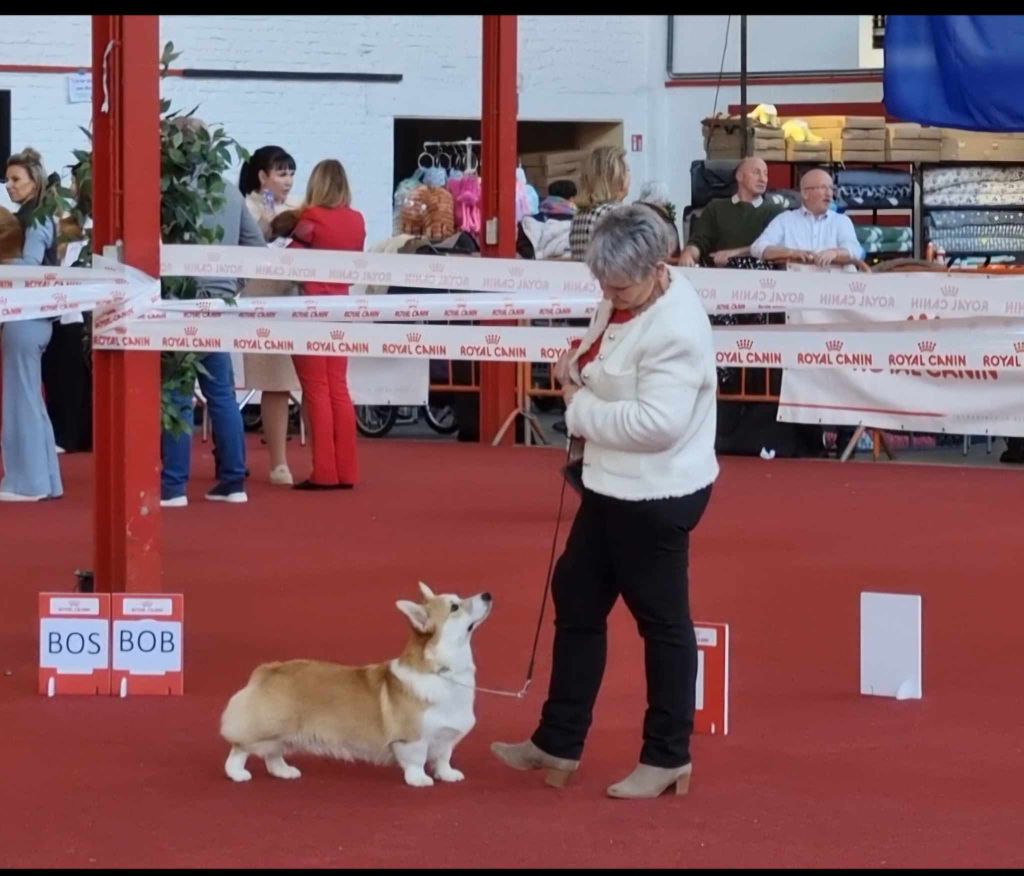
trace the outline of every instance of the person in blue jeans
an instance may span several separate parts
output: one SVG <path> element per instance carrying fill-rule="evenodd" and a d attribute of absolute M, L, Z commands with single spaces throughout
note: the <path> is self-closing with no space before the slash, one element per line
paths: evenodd
<path fill-rule="evenodd" d="M 207 500 L 243 503 L 247 501 L 245 489 L 246 465 L 246 451 L 242 418 L 236 399 L 232 361 L 229 353 L 210 353 L 201 359 L 201 365 L 209 374 L 199 374 L 199 385 L 206 402 L 211 423 L 215 452 L 217 485 L 205 495 Z M 163 465 L 161 477 L 161 506 L 166 507 L 183 507 L 188 505 L 186 490 L 190 472 L 193 437 L 192 432 L 176 435 L 164 429 L 161 436 L 161 453 Z M 192 396 L 182 393 L 173 393 L 172 402 L 186 422 L 192 422 Z"/>
<path fill-rule="evenodd" d="M 243 420 L 236 400 L 234 376 L 230 353 L 209 353 L 199 361 L 207 373 L 198 375 L 200 388 L 207 401 L 207 409 L 212 425 L 217 484 L 205 496 L 206 500 L 234 503 L 248 502 L 245 490 L 246 456 Z M 164 430 L 161 437 L 162 472 L 161 477 L 161 507 L 185 507 L 188 503 L 186 492 L 191 463 L 192 432 L 176 435 Z M 237 187 L 226 186 L 225 203 L 216 213 L 204 218 L 203 225 L 212 228 L 223 227 L 222 245 L 267 246 L 258 224 L 252 217 Z M 237 278 L 204 278 L 197 281 L 198 297 L 216 297 L 233 298 L 237 293 Z M 172 402 L 186 422 L 192 423 L 192 398 L 190 394 L 174 393 Z M 192 118 L 184 118 L 178 124 L 184 129 L 201 127 L 202 123 Z"/>

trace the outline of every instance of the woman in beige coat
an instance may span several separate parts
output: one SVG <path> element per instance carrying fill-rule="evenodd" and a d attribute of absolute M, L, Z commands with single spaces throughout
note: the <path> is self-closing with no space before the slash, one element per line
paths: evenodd
<path fill-rule="evenodd" d="M 293 479 L 287 461 L 286 451 L 290 395 L 300 391 L 300 385 L 290 356 L 270 354 L 248 353 L 243 355 L 245 389 L 261 391 L 261 416 L 263 432 L 270 456 L 270 483 L 280 485 L 293 485 Z M 239 185 L 249 211 L 256 220 L 268 241 L 274 238 L 270 223 L 280 214 L 298 207 L 300 202 L 288 198 L 294 182 L 295 160 L 281 147 L 269 145 L 256 150 L 242 167 Z M 247 297 L 267 297 L 297 294 L 298 290 L 294 283 L 284 281 L 247 279 L 241 294 Z"/>

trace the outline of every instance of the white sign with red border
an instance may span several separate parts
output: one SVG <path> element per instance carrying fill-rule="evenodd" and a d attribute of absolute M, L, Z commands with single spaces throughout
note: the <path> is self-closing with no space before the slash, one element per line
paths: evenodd
<path fill-rule="evenodd" d="M 106 695 L 110 692 L 110 594 L 40 593 L 38 601 L 40 650 L 38 684 L 39 693 L 51 697 L 59 694 Z"/>
<path fill-rule="evenodd" d="M 712 735 L 727 735 L 729 728 L 729 624 L 700 622 L 694 621 L 698 654 L 698 669 L 695 690 L 694 732 Z"/>
<path fill-rule="evenodd" d="M 183 695 L 183 594 L 161 594 L 114 593 L 112 597 L 111 613 L 112 629 L 112 659 L 111 694 L 122 697 L 135 694 Z"/>

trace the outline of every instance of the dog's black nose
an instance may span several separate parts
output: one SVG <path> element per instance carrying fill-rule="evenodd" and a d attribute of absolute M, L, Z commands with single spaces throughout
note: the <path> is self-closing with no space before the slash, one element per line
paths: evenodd
<path fill-rule="evenodd" d="M 489 592 L 485 592 L 481 594 L 481 599 L 486 602 L 492 602 L 492 597 Z"/>

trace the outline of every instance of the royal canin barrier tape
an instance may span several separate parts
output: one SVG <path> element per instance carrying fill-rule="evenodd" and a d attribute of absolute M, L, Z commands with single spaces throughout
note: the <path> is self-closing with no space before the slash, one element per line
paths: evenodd
<path fill-rule="evenodd" d="M 583 332 L 583 328 L 451 325 L 418 325 L 378 323 L 281 322 L 233 319 L 216 319 L 200 322 L 169 318 L 160 320 L 143 319 L 115 326 L 93 338 L 97 348 L 387 357 L 519 362 L 555 362 Z M 855 326 L 846 325 L 717 327 L 714 332 L 717 364 L 724 366 L 802 368 L 1024 370 L 1024 321 L 967 319 L 912 321 Z"/>
<path fill-rule="evenodd" d="M 56 317 L 69 313 L 97 310 L 97 322 L 116 323 L 142 314 L 160 302 L 160 282 L 141 271 L 97 257 L 96 261 L 105 264 L 102 268 L 48 268 L 0 265 L 0 322 Z"/>
<path fill-rule="evenodd" d="M 584 263 L 558 261 L 431 256 L 272 248 L 167 245 L 161 248 L 161 271 L 164 276 L 220 276 L 392 286 L 472 292 L 486 292 L 587 301 L 601 296 L 596 282 Z M 735 269 L 671 268 L 692 282 L 706 310 L 712 314 L 797 310 L 839 310 L 876 314 L 898 320 L 923 312 L 937 312 L 947 316 L 1024 317 L 1024 278 L 923 272 L 877 274 L 834 271 L 755 271 Z"/>
<path fill-rule="evenodd" d="M 190 273 L 200 276 L 253 276 L 435 288 L 490 289 L 478 295 L 328 296 L 244 299 L 230 305 L 215 299 L 192 302 L 162 302 L 157 299 L 158 282 L 129 267 L 116 272 L 81 269 L 0 268 L 0 278 L 10 283 L 24 319 L 30 302 L 38 315 L 58 315 L 65 310 L 85 309 L 92 297 L 101 309 L 94 322 L 94 345 L 110 349 L 185 349 L 507 361 L 555 361 L 582 330 L 543 327 L 390 325 L 405 320 L 549 319 L 590 316 L 598 298 L 597 286 L 584 265 L 570 262 L 460 258 L 234 247 L 166 246 L 161 252 L 165 274 Z M 758 272 L 717 269 L 675 269 L 693 282 L 709 312 L 800 308 L 883 313 L 892 321 L 849 325 L 715 327 L 718 364 L 795 368 L 898 368 L 1018 370 L 1024 353 L 1024 334 L 1022 282 L 1014 278 L 913 274 L 899 276 L 808 272 Z M 996 318 L 905 321 L 921 309 L 961 318 L 979 314 Z M 39 297 L 39 288 L 60 285 L 75 291 L 53 290 L 48 301 Z"/>

